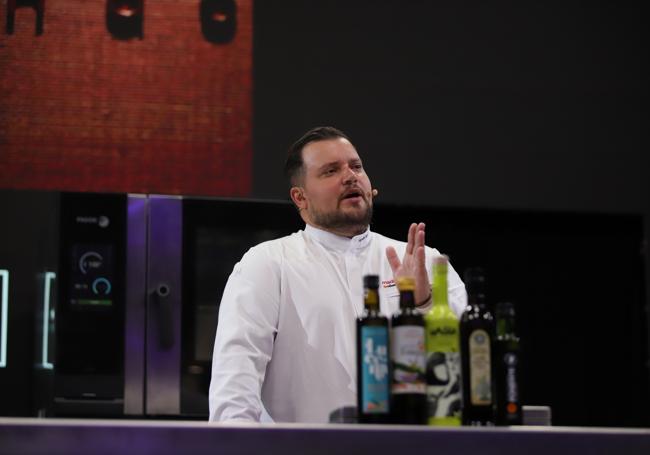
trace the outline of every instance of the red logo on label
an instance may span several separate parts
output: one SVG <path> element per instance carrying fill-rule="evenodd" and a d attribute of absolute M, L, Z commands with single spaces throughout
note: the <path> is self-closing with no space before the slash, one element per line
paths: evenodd
<path fill-rule="evenodd" d="M 392 280 L 382 280 L 382 284 L 383 288 L 394 287 L 395 285 L 395 281 L 391 279 Z"/>

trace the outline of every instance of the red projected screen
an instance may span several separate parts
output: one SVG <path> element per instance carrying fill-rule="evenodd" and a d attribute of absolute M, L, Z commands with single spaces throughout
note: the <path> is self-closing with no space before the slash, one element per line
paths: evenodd
<path fill-rule="evenodd" d="M 123 1 L 46 0 L 18 3 L 22 5 L 11 12 L 11 2 L 1 2 L 7 9 L 0 16 L 0 188 L 127 192 L 230 196 L 246 196 L 251 190 L 252 117 L 252 0 L 210 1 L 179 0 Z"/>

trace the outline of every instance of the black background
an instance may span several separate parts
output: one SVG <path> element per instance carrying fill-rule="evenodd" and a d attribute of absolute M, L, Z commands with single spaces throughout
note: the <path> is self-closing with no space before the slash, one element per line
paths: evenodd
<path fill-rule="evenodd" d="M 306 2 L 291 0 L 280 2 L 255 2 L 254 20 L 254 197 L 287 198 L 281 171 L 287 147 L 310 127 L 328 123 L 347 132 L 360 152 L 383 201 L 448 206 L 650 212 L 650 180 L 648 176 L 648 32 L 640 2 L 546 2 L 520 1 L 468 2 L 359 0 Z"/>

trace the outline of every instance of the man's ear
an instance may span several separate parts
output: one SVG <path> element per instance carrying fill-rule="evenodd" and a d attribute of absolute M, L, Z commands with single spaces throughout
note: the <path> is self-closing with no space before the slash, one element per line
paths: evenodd
<path fill-rule="evenodd" d="M 303 188 L 299 187 L 292 187 L 290 190 L 290 195 L 291 199 L 296 206 L 300 210 L 306 208 L 307 202 L 305 198 Z"/>

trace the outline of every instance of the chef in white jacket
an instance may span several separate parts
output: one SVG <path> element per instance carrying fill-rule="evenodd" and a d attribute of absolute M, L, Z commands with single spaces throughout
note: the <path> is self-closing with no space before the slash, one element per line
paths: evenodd
<path fill-rule="evenodd" d="M 290 148 L 285 170 L 291 184 L 290 195 L 305 223 L 305 229 L 286 237 L 262 243 L 250 249 L 235 266 L 225 288 L 220 307 L 209 396 L 210 421 L 259 421 L 263 414 L 277 422 L 303 422 L 326 423 L 332 410 L 356 404 L 355 322 L 363 310 L 363 276 L 368 274 L 380 275 L 380 311 L 389 316 L 398 310 L 399 297 L 395 282 L 397 276 L 410 275 L 416 278 L 416 301 L 421 311 L 426 312 L 431 306 L 431 289 L 429 279 L 433 257 L 441 253 L 425 245 L 425 225 L 412 223 L 408 231 L 406 243 L 390 239 L 370 230 L 374 191 L 357 151 L 344 133 L 332 127 L 318 127 L 309 131 Z M 466 304 L 465 288 L 457 273 L 449 267 L 449 303 L 459 316 Z"/>

